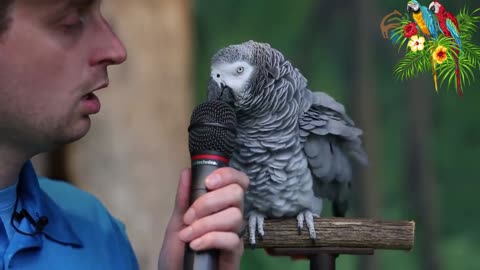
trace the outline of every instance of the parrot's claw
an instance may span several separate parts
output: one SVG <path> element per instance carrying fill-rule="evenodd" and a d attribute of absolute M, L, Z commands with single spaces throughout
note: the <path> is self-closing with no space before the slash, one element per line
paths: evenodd
<path fill-rule="evenodd" d="M 300 235 L 303 229 L 304 218 L 305 220 L 304 216 L 303 212 L 297 215 L 297 227 L 299 235 Z"/>
<path fill-rule="evenodd" d="M 249 239 L 250 247 L 254 248 L 256 244 L 256 235 L 258 232 L 259 239 L 263 241 L 264 233 L 264 227 L 263 229 L 264 223 L 264 216 L 256 212 L 251 212 L 253 213 L 250 213 L 248 218 L 249 232 Z"/>
<path fill-rule="evenodd" d="M 306 223 L 309 234 L 311 240 L 314 241 L 316 240 L 316 233 L 314 225 L 314 217 L 319 217 L 319 215 L 313 214 L 311 211 L 307 210 L 302 212 L 297 215 L 297 227 L 299 231 L 299 235 L 303 229 L 303 225 L 304 221 Z"/>

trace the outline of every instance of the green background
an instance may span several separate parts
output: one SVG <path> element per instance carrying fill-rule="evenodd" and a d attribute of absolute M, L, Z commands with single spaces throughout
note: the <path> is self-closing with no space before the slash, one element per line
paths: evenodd
<path fill-rule="evenodd" d="M 400 81 L 393 78 L 393 67 L 402 55 L 386 40 L 382 38 L 379 25 L 383 17 L 395 9 L 406 13 L 406 1 L 395 1 L 355 0 L 347 1 L 279 0 L 275 1 L 259 0 L 227 1 L 223 0 L 195 1 L 196 86 L 206 86 L 209 75 L 210 57 L 219 49 L 230 44 L 253 40 L 270 43 L 273 47 L 280 50 L 309 79 L 309 88 L 326 92 L 344 104 L 355 121 L 356 117 L 350 110 L 352 103 L 358 96 L 353 78 L 359 64 L 358 49 L 361 39 L 365 39 L 370 49 L 369 81 L 373 84 L 374 100 L 370 101 L 376 109 L 375 125 L 378 136 L 376 141 L 377 157 L 373 165 L 377 171 L 377 179 L 372 179 L 378 189 L 380 201 L 376 207 L 381 219 L 404 220 L 417 220 L 415 248 L 410 252 L 398 251 L 377 251 L 375 256 L 379 261 L 378 269 L 401 270 L 427 269 L 423 262 L 428 252 L 423 235 L 427 231 L 417 222 L 419 203 L 411 199 L 413 193 L 423 192 L 417 188 L 417 182 L 409 177 L 407 152 L 411 130 L 408 119 L 417 119 L 410 109 L 412 101 L 411 87 L 428 101 L 428 136 L 422 143 L 426 152 L 426 158 L 432 165 L 430 172 L 436 189 L 427 188 L 425 192 L 433 193 L 433 204 L 438 218 L 434 221 L 436 248 L 434 254 L 439 262 L 438 269 L 480 269 L 480 236 L 479 232 L 480 216 L 477 206 L 479 199 L 478 153 L 480 153 L 480 127 L 478 118 L 480 94 L 479 83 L 464 88 L 464 98 L 459 98 L 453 89 L 441 87 L 439 93 L 435 94 L 431 78 L 428 74 L 411 81 Z M 241 269 L 308 269 L 308 262 L 267 256 L 263 250 L 246 250 Z M 472 10 L 480 7 L 480 1 L 451 1 L 442 3 L 455 14 L 466 5 Z M 341 256 L 337 261 L 337 269 L 358 269 L 357 256 Z M 358 20 L 366 20 L 370 22 L 364 32 L 358 33 Z M 197 87 L 197 101 L 204 100 L 206 87 Z M 366 5 L 367 16 L 358 13 L 360 5 Z M 350 213 L 351 217 L 360 216 L 355 210 Z M 474 38 L 480 45 L 480 32 Z M 422 111 L 422 103 L 416 105 Z M 423 194 L 415 194 L 421 199 Z M 475 75 L 480 75 L 479 69 Z"/>

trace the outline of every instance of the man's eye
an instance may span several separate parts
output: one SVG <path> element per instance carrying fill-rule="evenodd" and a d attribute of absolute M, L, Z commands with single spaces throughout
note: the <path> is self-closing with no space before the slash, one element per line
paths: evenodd
<path fill-rule="evenodd" d="M 73 31 L 77 31 L 82 29 L 84 25 L 85 21 L 84 17 L 78 16 L 77 17 L 65 20 L 61 25 L 64 31 L 68 32 Z"/>

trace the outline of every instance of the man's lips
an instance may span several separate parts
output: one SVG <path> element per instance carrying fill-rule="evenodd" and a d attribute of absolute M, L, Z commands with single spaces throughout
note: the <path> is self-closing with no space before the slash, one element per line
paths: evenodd
<path fill-rule="evenodd" d="M 85 94 L 82 98 L 84 98 L 92 94 L 96 91 L 104 88 L 108 87 L 109 83 L 108 80 L 100 84 L 92 90 Z"/>
<path fill-rule="evenodd" d="M 95 114 L 99 112 L 101 107 L 101 106 L 100 102 L 98 98 L 93 92 L 99 90 L 108 86 L 108 82 L 104 82 L 106 83 L 103 83 L 86 94 L 82 96 L 82 104 L 87 114 Z"/>
<path fill-rule="evenodd" d="M 82 109 L 83 113 L 86 113 L 87 115 L 91 114 L 95 114 L 99 112 L 101 107 L 101 104 L 98 98 L 95 94 L 91 93 L 84 96 L 81 101 Z"/>

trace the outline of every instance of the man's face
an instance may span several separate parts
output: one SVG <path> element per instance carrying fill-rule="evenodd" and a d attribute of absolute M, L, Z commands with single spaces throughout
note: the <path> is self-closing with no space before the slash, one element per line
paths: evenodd
<path fill-rule="evenodd" d="M 101 107 L 97 97 L 91 92 L 107 86 L 108 82 L 107 66 L 122 63 L 126 58 L 126 52 L 122 43 L 115 35 L 100 13 L 100 4 L 98 0 L 15 0 L 11 12 L 12 21 L 9 29 L 0 38 L 0 144 L 8 144 L 25 148 L 24 150 L 36 152 L 49 150 L 51 147 L 76 140 L 85 135 L 90 126 L 89 115 L 97 113 Z"/>

